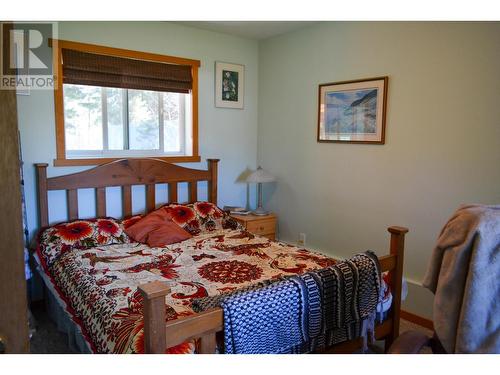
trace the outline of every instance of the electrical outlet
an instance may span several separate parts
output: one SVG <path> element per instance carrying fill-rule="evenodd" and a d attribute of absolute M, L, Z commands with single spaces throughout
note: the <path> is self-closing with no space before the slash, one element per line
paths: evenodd
<path fill-rule="evenodd" d="M 306 242 L 306 234 L 304 233 L 299 233 L 298 245 L 305 246 Z"/>

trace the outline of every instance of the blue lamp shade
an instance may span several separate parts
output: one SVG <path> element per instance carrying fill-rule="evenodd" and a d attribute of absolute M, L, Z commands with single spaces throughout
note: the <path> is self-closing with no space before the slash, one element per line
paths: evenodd
<path fill-rule="evenodd" d="M 267 215 L 268 211 L 264 210 L 262 206 L 262 183 L 268 183 L 276 181 L 276 178 L 271 174 L 263 169 L 259 165 L 258 169 L 249 175 L 246 180 L 247 183 L 257 183 L 258 189 L 258 205 L 257 209 L 252 214 L 259 215 Z"/>

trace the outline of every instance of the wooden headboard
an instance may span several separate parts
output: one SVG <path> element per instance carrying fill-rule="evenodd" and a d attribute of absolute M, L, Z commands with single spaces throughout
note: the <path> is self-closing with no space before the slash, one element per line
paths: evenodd
<path fill-rule="evenodd" d="M 72 174 L 48 178 L 46 171 L 48 164 L 44 163 L 35 164 L 37 172 L 37 191 L 38 197 L 40 226 L 45 227 L 49 225 L 48 208 L 48 190 L 66 190 L 67 194 L 68 220 L 78 219 L 78 189 L 91 188 L 96 189 L 96 217 L 106 217 L 106 187 L 122 187 L 122 214 L 124 218 L 132 215 L 132 185 L 146 185 L 146 212 L 154 211 L 156 202 L 155 191 L 155 184 L 168 183 L 168 203 L 178 203 L 178 183 L 188 182 L 188 203 L 198 201 L 198 195 L 197 182 L 202 181 L 208 181 L 208 200 L 217 204 L 217 171 L 218 159 L 208 159 L 208 170 L 200 170 L 187 168 L 168 163 L 162 160 L 151 158 L 135 158 L 133 159 L 123 159 L 104 164 L 88 170 Z"/>

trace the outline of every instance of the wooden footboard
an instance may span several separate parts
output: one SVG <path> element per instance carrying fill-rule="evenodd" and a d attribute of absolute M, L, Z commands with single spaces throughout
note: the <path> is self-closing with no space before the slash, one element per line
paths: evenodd
<path fill-rule="evenodd" d="M 164 353 L 166 349 L 175 346 L 192 339 L 199 339 L 198 352 L 204 354 L 214 353 L 216 346 L 216 333 L 223 330 L 223 309 L 217 308 L 187 317 L 165 323 L 165 295 L 169 293 L 169 289 L 167 285 L 159 281 L 155 281 L 138 287 L 144 299 L 144 326 L 145 348 L 146 353 Z M 377 339 L 383 339 L 387 350 L 399 334 L 404 248 L 404 239 L 408 229 L 403 227 L 393 226 L 388 228 L 391 235 L 390 246 L 390 254 L 379 257 L 382 272 L 389 271 L 389 277 L 393 298 L 391 309 L 387 318 L 384 322 L 376 327 L 375 335 Z M 328 349 L 326 353 L 351 353 L 362 346 L 361 339 L 357 339 L 336 345 Z"/>

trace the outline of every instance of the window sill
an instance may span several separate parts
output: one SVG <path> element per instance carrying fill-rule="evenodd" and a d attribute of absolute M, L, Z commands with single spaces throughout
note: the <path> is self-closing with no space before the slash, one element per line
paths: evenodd
<path fill-rule="evenodd" d="M 114 158 L 97 158 L 75 159 L 54 159 L 53 164 L 55 167 L 78 166 L 88 166 L 99 165 L 122 159 L 130 159 L 130 157 L 118 157 Z M 155 157 L 151 157 L 152 158 L 162 160 L 171 163 L 179 163 L 200 162 L 201 160 L 200 156 L 171 156 Z"/>

